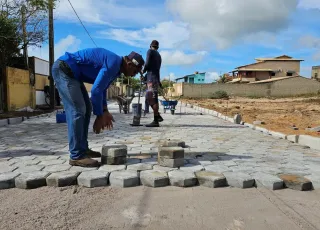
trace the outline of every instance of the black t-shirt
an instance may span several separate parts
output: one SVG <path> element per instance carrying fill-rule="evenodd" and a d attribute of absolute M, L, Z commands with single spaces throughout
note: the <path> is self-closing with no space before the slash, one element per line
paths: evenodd
<path fill-rule="evenodd" d="M 147 72 L 146 78 L 147 76 L 147 82 L 158 83 L 160 82 L 160 73 L 161 63 L 162 61 L 161 56 L 157 50 L 149 49 L 147 53 L 146 62 L 144 68 L 144 73 Z"/>

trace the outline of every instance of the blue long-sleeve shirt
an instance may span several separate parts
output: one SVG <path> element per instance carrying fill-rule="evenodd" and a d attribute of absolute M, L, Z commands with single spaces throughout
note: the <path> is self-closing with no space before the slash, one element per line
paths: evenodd
<path fill-rule="evenodd" d="M 122 57 L 121 57 L 110 51 L 102 48 L 91 48 L 78 51 L 74 53 L 70 53 L 66 52 L 64 55 L 59 58 L 59 60 L 64 61 L 68 64 L 72 71 L 74 77 L 82 82 L 93 84 L 91 91 L 91 98 L 93 110 L 94 115 L 98 116 L 103 114 L 103 106 L 107 105 L 106 98 L 106 90 L 110 85 L 120 74 L 120 69 L 122 62 Z"/>

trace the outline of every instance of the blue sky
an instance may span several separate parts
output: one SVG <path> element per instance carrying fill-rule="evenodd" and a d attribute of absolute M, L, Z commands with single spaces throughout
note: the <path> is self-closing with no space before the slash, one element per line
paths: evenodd
<path fill-rule="evenodd" d="M 199 0 L 195 1 L 185 0 L 129 0 L 70 0 L 76 11 L 98 46 L 108 49 L 120 55 L 125 55 L 133 51 L 140 52 L 144 57 L 152 39 L 157 39 L 160 43 L 160 51 L 163 61 L 161 72 L 161 78 L 171 76 L 171 79 L 198 71 L 207 72 L 206 81 L 211 83 L 221 73 L 229 72 L 238 66 L 254 62 L 256 57 L 272 57 L 284 54 L 304 60 L 301 64 L 301 76 L 311 77 L 311 66 L 320 64 L 320 0 L 314 0 Z M 66 51 L 70 52 L 95 46 L 81 25 L 67 0 L 61 0 L 54 12 L 55 16 L 55 57 L 57 58 Z M 30 54 L 46 59 L 48 58 L 48 47 L 46 43 L 40 48 L 30 50 Z"/>

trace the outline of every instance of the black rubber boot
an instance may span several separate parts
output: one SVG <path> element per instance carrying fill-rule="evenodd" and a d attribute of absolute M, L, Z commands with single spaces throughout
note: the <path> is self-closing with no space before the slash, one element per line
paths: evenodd
<path fill-rule="evenodd" d="M 158 122 L 162 122 L 163 120 L 163 119 L 160 114 L 160 112 L 157 117 Z"/>

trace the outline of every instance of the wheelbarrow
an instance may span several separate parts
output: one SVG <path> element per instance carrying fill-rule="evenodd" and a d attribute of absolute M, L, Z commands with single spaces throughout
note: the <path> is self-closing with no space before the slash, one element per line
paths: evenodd
<path fill-rule="evenodd" d="M 116 96 L 116 99 L 119 106 L 119 112 L 123 111 L 125 115 L 126 114 L 130 112 L 130 106 L 132 101 L 135 96 L 134 95 L 131 97 L 126 97 L 122 96 L 118 95 L 120 96 Z"/>
<path fill-rule="evenodd" d="M 166 110 L 170 110 L 172 115 L 174 115 L 175 111 L 175 108 L 178 103 L 178 100 L 160 100 L 161 105 L 164 107 L 164 113 L 166 113 Z"/>

